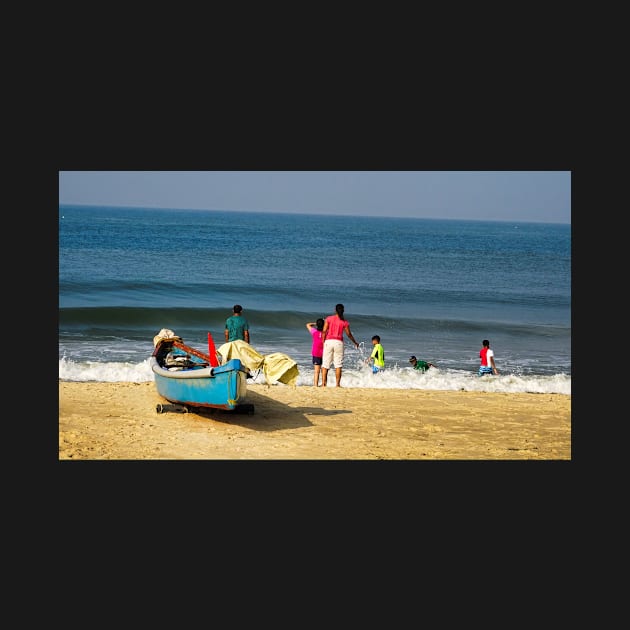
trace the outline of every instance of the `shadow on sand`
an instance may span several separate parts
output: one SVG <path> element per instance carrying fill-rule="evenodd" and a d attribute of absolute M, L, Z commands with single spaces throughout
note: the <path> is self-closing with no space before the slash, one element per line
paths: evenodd
<path fill-rule="evenodd" d="M 307 414 L 312 415 L 328 416 L 351 413 L 350 410 L 337 409 L 331 410 L 320 407 L 292 407 L 256 392 L 247 392 L 247 402 L 231 410 L 188 407 L 188 413 L 204 419 L 233 424 L 259 431 L 271 431 L 282 430 L 312 426 L 312 422 L 307 418 Z"/>

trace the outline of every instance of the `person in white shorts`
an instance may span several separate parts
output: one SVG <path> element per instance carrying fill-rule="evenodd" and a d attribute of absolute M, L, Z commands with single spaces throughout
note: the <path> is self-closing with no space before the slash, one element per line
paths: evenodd
<path fill-rule="evenodd" d="M 337 388 L 341 386 L 341 381 L 344 353 L 343 335 L 345 333 L 358 349 L 359 345 L 353 336 L 351 331 L 349 322 L 345 319 L 344 314 L 345 309 L 343 304 L 337 304 L 335 308 L 335 314 L 328 316 L 325 320 L 323 331 L 323 336 L 324 342 L 323 346 L 322 369 L 322 387 L 326 387 L 328 371 L 333 363 L 335 367 L 336 383 Z"/>

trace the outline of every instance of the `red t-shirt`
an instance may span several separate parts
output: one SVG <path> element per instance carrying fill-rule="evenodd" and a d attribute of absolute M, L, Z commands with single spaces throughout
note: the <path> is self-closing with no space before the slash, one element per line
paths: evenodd
<path fill-rule="evenodd" d="M 326 339 L 335 339 L 343 341 L 343 332 L 345 328 L 349 326 L 349 322 L 346 320 L 342 320 L 336 315 L 330 315 L 325 320 L 328 324 L 328 328 L 326 334 Z"/>
<path fill-rule="evenodd" d="M 481 361 L 480 365 L 486 367 L 492 367 L 489 361 L 489 357 L 493 357 L 494 355 L 492 350 L 488 347 L 483 347 L 480 351 L 480 355 Z"/>

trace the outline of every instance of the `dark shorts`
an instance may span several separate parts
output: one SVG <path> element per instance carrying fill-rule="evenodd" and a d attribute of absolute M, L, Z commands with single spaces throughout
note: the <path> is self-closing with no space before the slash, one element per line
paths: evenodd
<path fill-rule="evenodd" d="M 322 358 L 323 357 L 319 356 L 320 357 L 312 355 L 312 364 L 315 365 L 322 365 Z"/>

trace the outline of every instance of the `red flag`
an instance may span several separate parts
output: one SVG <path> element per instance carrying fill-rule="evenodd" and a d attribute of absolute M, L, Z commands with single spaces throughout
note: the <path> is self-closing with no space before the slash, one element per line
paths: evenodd
<path fill-rule="evenodd" d="M 219 365 L 219 360 L 218 362 L 217 355 L 215 345 L 212 336 L 210 332 L 208 332 L 208 353 L 210 360 L 210 364 L 213 368 Z"/>

